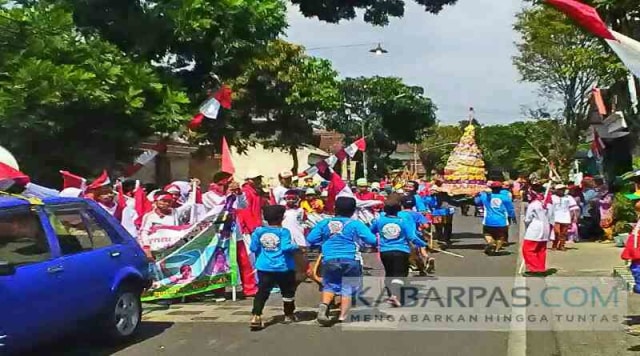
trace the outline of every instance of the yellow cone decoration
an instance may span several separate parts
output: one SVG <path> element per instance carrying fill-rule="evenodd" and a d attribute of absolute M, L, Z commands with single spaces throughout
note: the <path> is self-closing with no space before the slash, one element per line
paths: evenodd
<path fill-rule="evenodd" d="M 466 127 L 458 145 L 455 147 L 448 160 L 445 170 L 443 189 L 454 195 L 474 195 L 486 188 L 486 178 L 485 163 L 483 159 L 483 155 L 475 140 L 475 127 L 471 124 Z"/>

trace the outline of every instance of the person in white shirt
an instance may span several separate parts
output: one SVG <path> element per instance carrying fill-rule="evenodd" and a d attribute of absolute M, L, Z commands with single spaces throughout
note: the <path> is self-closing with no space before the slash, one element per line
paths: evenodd
<path fill-rule="evenodd" d="M 168 226 L 179 226 L 184 224 L 188 219 L 187 213 L 190 212 L 191 206 L 185 204 L 178 208 L 173 208 L 175 201 L 173 194 L 162 191 L 155 194 L 154 199 L 154 206 L 153 210 L 145 214 L 142 219 L 139 234 L 139 241 L 142 247 L 148 246 L 149 238 L 152 232 L 152 227 L 157 225 Z"/>
<path fill-rule="evenodd" d="M 546 271 L 546 265 L 547 245 L 551 232 L 551 225 L 548 217 L 548 213 L 543 202 L 543 195 L 538 192 L 531 192 L 532 201 L 528 204 L 524 220 L 526 227 L 522 249 L 523 258 L 527 269 L 524 276 L 542 276 Z"/>
<path fill-rule="evenodd" d="M 575 211 L 580 209 L 575 199 L 571 196 L 565 194 L 567 187 L 561 183 L 555 186 L 554 194 L 552 197 L 552 214 L 554 225 L 554 231 L 555 239 L 552 246 L 553 250 L 565 251 L 565 243 L 568 235 L 568 231 L 576 216 Z"/>
<path fill-rule="evenodd" d="M 293 175 L 291 171 L 284 171 L 278 174 L 280 185 L 272 189 L 273 199 L 273 203 L 279 205 L 286 205 L 286 201 L 285 196 L 287 192 L 291 189 L 292 185 L 292 181 Z"/>
<path fill-rule="evenodd" d="M 295 263 L 296 277 L 296 281 L 298 284 L 304 282 L 307 277 L 307 272 L 309 263 L 305 256 L 307 243 L 305 235 L 305 230 L 304 223 L 306 216 L 304 209 L 300 207 L 300 193 L 295 190 L 290 190 L 285 193 L 285 204 L 286 208 L 283 221 L 282 222 L 282 227 L 290 231 L 292 242 L 300 247 L 299 249 L 293 253 Z"/>
<path fill-rule="evenodd" d="M 204 205 L 207 211 L 207 216 L 215 215 L 221 213 L 231 198 L 235 195 L 235 200 L 232 204 L 232 209 L 241 209 L 246 208 L 247 204 L 246 199 L 238 183 L 234 181 L 232 175 L 225 172 L 218 172 L 213 177 L 213 182 L 209 187 L 209 191 L 203 194 L 202 199 Z"/>

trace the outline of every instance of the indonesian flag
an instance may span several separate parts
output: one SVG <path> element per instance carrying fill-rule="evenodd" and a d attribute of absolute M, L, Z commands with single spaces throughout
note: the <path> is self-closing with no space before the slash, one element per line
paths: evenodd
<path fill-rule="evenodd" d="M 235 174 L 235 169 L 231 155 L 231 152 L 227 142 L 226 137 L 223 136 L 222 141 L 221 167 L 221 171 L 232 175 Z"/>
<path fill-rule="evenodd" d="M 321 174 L 328 169 L 332 169 L 336 164 L 342 161 L 347 157 L 353 158 L 357 151 L 366 151 L 366 142 L 364 138 L 361 138 L 356 141 L 347 147 L 342 149 L 335 154 L 317 163 L 313 166 L 298 174 L 298 177 L 312 176 L 319 173 Z"/>
<path fill-rule="evenodd" d="M 142 242 L 142 246 L 149 246 L 151 251 L 160 251 L 174 245 L 185 236 L 187 232 L 191 229 L 192 225 L 181 225 L 177 226 L 161 225 L 156 225 L 150 228 L 149 233 Z"/>
<path fill-rule="evenodd" d="M 91 190 L 99 188 L 110 185 L 111 183 L 110 179 L 106 170 L 103 170 L 102 174 L 97 178 L 90 184 L 87 186 L 87 190 Z"/>
<path fill-rule="evenodd" d="M 194 130 L 198 128 L 201 125 L 205 118 L 211 119 L 215 119 L 217 118 L 221 107 L 225 109 L 230 109 L 232 100 L 232 90 L 224 84 L 213 96 L 205 101 L 201 106 L 198 113 L 192 119 L 188 125 L 189 129 Z"/>
<path fill-rule="evenodd" d="M 595 35 L 605 40 L 625 65 L 635 76 L 640 78 L 640 42 L 619 33 L 608 28 L 597 12 L 595 8 L 575 0 L 546 0 L 548 4 L 553 6 L 574 20 L 584 28 Z"/>
<path fill-rule="evenodd" d="M 153 206 L 152 202 L 148 199 L 147 194 L 144 190 L 144 188 L 138 183 L 134 192 L 134 208 L 136 212 L 136 218 L 134 221 L 134 225 L 139 229 L 141 225 L 144 215 L 153 210 Z"/>
<path fill-rule="evenodd" d="M 167 145 L 164 143 L 157 143 L 152 147 L 146 150 L 142 153 L 135 159 L 134 163 L 125 169 L 124 174 L 125 177 L 130 177 L 140 170 L 144 166 L 153 160 L 160 153 L 167 149 Z"/>
<path fill-rule="evenodd" d="M 25 174 L 14 168 L 4 163 L 0 163 L 0 190 L 4 190 L 8 189 L 15 184 L 25 186 L 30 182 L 30 178 Z"/>
<path fill-rule="evenodd" d="M 87 180 L 84 178 L 66 171 L 59 171 L 62 176 L 63 180 L 63 185 L 62 189 L 72 188 L 76 188 L 82 191 L 86 190 L 86 184 Z"/>

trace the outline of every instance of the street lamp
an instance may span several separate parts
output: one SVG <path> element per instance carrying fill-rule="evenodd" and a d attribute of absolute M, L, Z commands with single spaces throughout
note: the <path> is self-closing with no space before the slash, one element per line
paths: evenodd
<path fill-rule="evenodd" d="M 307 52 L 323 50 L 329 49 L 344 48 L 349 48 L 369 46 L 376 44 L 376 43 L 361 43 L 357 44 L 336 45 L 319 47 L 307 48 L 304 50 Z M 378 42 L 376 47 L 369 50 L 369 52 L 373 53 L 379 56 L 380 55 L 388 53 L 387 49 L 382 48 L 381 43 Z"/>
<path fill-rule="evenodd" d="M 388 51 L 382 48 L 381 44 L 379 42 L 377 46 L 377 47 L 370 50 L 369 52 L 376 54 L 378 56 L 388 53 Z"/>

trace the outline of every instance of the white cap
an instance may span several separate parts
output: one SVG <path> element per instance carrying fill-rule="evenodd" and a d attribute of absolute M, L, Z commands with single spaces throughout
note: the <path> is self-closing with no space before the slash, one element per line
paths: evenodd
<path fill-rule="evenodd" d="M 245 174 L 245 179 L 252 179 L 260 177 L 263 177 L 263 175 L 258 173 L 258 172 L 254 170 L 251 170 L 246 173 L 248 174 Z"/>
<path fill-rule="evenodd" d="M 562 184 L 558 184 L 553 187 L 557 190 L 566 189 L 567 187 L 566 185 Z"/>
<path fill-rule="evenodd" d="M 288 178 L 292 178 L 293 176 L 292 172 L 288 170 L 286 170 L 279 173 L 279 177 L 284 179 Z"/>

